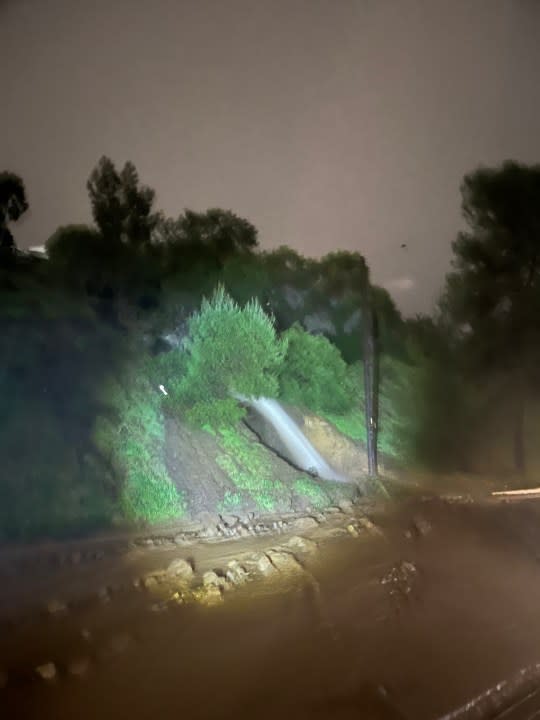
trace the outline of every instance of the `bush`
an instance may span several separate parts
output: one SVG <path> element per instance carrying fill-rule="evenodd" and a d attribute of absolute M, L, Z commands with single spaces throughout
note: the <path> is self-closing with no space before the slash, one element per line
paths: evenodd
<path fill-rule="evenodd" d="M 142 366 L 133 368 L 123 374 L 122 380 L 112 379 L 104 390 L 104 397 L 110 405 L 111 413 L 97 417 L 94 432 L 94 441 L 101 452 L 108 460 L 117 476 L 123 479 L 120 496 L 120 506 L 124 517 L 130 521 L 158 522 L 181 516 L 184 509 L 182 499 L 170 479 L 164 463 L 164 422 L 159 391 L 150 384 Z"/>
<path fill-rule="evenodd" d="M 325 337 L 311 335 L 298 326 L 294 326 L 283 335 L 287 342 L 287 351 L 280 375 L 281 398 L 290 403 L 306 407 L 315 412 L 332 413 L 344 413 L 354 406 L 354 397 L 351 392 L 346 365 L 336 347 Z"/>
<path fill-rule="evenodd" d="M 180 402 L 188 411 L 187 416 L 200 425 L 208 424 L 216 428 L 236 423 L 243 415 L 234 396 L 276 396 L 278 392 L 278 374 L 286 349 L 286 344 L 277 337 L 271 318 L 267 316 L 256 301 L 250 301 L 242 308 L 229 297 L 222 288 L 218 288 L 211 300 L 204 300 L 200 311 L 189 320 L 189 338 L 186 344 L 185 373 L 179 386 L 171 395 L 170 403 Z"/>

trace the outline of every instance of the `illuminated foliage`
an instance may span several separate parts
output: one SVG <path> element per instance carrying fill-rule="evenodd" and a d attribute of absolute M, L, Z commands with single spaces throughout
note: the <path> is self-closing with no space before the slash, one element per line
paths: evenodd
<path fill-rule="evenodd" d="M 342 413 L 352 408 L 355 400 L 348 383 L 347 368 L 337 348 L 324 337 L 311 335 L 296 325 L 283 335 L 288 346 L 280 376 L 281 397 L 289 403 L 306 407 L 316 412 Z"/>
<path fill-rule="evenodd" d="M 109 403 L 112 412 L 98 417 L 95 425 L 94 440 L 119 477 L 123 479 L 120 495 L 120 505 L 124 518 L 135 521 L 157 522 L 181 516 L 184 510 L 182 500 L 170 479 L 164 463 L 164 423 L 157 389 L 150 386 L 141 368 L 135 368 L 128 372 L 124 372 L 121 380 L 112 378 L 103 391 L 103 398 Z"/>
<path fill-rule="evenodd" d="M 237 393 L 244 396 L 276 396 L 278 392 L 277 374 L 286 350 L 286 344 L 277 337 L 272 321 L 255 301 L 248 302 L 243 308 L 236 304 L 220 287 L 211 299 L 203 302 L 201 310 L 192 317 L 189 323 L 189 338 L 186 344 L 186 371 L 176 396 L 188 409 L 188 416 L 200 425 L 207 423 L 219 427 L 237 422 L 242 413 L 234 397 Z M 175 401 L 174 393 L 170 401 Z"/>

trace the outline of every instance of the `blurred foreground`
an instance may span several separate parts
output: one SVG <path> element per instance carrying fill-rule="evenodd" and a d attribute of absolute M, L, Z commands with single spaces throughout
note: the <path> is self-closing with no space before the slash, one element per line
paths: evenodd
<path fill-rule="evenodd" d="M 173 717 L 200 718 L 343 718 L 428 720 L 439 718 L 540 660 L 540 571 L 540 501 L 534 500 L 506 503 L 416 499 L 371 517 L 381 532 L 348 516 L 303 531 L 304 544 L 285 535 L 171 549 L 140 549 L 128 556 L 96 562 L 90 567 L 75 566 L 53 576 L 53 586 L 36 573 L 20 579 L 19 611 L 3 606 L 1 633 L 0 667 L 5 686 L 0 692 L 2 718 L 100 719 Z M 175 602 L 163 571 L 174 559 L 187 558 L 201 577 L 211 569 L 224 576 L 234 560 L 241 566 L 277 545 L 291 549 L 290 561 L 275 561 L 275 572 L 257 572 L 239 584 L 223 580 L 227 591 L 198 597 L 205 602 Z M 536 718 L 536 674 L 529 672 L 523 683 L 515 683 L 487 706 L 470 708 L 454 717 Z M 504 708 L 532 691 L 527 705 L 500 715 Z M 7 596 L 16 597 L 17 578 L 2 577 Z M 33 596 L 37 610 L 23 610 Z M 58 598 L 57 605 L 41 600 L 47 595 Z M 154 573 L 156 583 L 143 581 Z"/>

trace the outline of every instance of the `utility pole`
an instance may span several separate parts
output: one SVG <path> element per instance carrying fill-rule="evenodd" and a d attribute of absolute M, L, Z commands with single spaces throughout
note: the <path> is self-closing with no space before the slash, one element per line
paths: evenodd
<path fill-rule="evenodd" d="M 369 279 L 363 292 L 362 333 L 365 406 L 365 420 L 367 444 L 368 466 L 369 478 L 378 478 L 377 441 L 378 397 L 377 387 L 378 383 L 376 340 L 376 323 L 369 296 Z"/>

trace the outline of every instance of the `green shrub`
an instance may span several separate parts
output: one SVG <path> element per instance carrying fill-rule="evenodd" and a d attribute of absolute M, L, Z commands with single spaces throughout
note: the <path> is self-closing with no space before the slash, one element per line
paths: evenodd
<path fill-rule="evenodd" d="M 211 300 L 204 300 L 200 311 L 191 318 L 189 324 L 189 338 L 186 344 L 186 370 L 178 389 L 171 394 L 171 405 L 179 401 L 188 411 L 188 417 L 201 425 L 208 424 L 219 427 L 236 424 L 242 414 L 234 395 L 276 397 L 278 390 L 278 374 L 286 349 L 286 344 L 277 337 L 272 321 L 256 301 L 250 301 L 242 308 L 229 297 L 222 288 L 218 288 Z"/>
<path fill-rule="evenodd" d="M 104 389 L 104 396 L 112 411 L 107 415 L 101 415 L 96 421 L 94 431 L 94 442 L 113 467 L 115 474 L 123 479 L 120 498 L 120 504 L 123 516 L 130 521 L 158 522 L 181 516 L 184 509 L 182 499 L 170 479 L 164 463 L 164 424 L 159 389 L 152 387 L 141 366 L 124 372 L 122 380 L 112 379 Z"/>
<path fill-rule="evenodd" d="M 311 335 L 298 326 L 293 326 L 284 335 L 287 345 L 287 351 L 280 375 L 281 397 L 289 403 L 309 408 L 315 412 L 344 413 L 353 407 L 354 401 L 348 380 L 347 367 L 336 347 L 325 337 Z"/>

